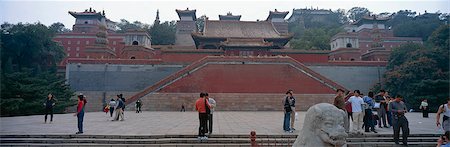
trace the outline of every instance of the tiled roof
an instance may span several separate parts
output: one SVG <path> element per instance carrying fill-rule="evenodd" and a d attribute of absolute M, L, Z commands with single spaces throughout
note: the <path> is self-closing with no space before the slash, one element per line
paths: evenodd
<path fill-rule="evenodd" d="M 284 38 L 276 31 L 271 22 L 265 21 L 225 21 L 205 20 L 205 28 L 202 36 L 206 37 L 229 38 Z"/>

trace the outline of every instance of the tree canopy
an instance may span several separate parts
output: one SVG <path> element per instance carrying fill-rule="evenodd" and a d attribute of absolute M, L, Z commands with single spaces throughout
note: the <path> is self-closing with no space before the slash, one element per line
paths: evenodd
<path fill-rule="evenodd" d="M 430 108 L 435 111 L 440 104 L 444 103 L 449 96 L 449 29 L 449 25 L 443 25 L 433 32 L 428 41 L 429 45 L 413 44 L 405 44 L 397 48 L 394 48 L 389 60 L 387 71 L 384 76 L 385 79 L 382 87 L 391 93 L 403 95 L 410 108 L 417 109 L 422 99 L 427 98 L 430 104 Z"/>
<path fill-rule="evenodd" d="M 115 31 L 118 33 L 124 33 L 128 30 L 131 29 L 142 30 L 147 31 L 150 35 L 152 39 L 152 45 L 170 45 L 175 43 L 176 24 L 175 20 L 170 22 L 166 21 L 162 23 L 156 22 L 152 25 L 147 24 L 137 21 L 132 22 L 132 23 L 124 19 L 121 19 L 121 22 L 117 24 L 119 30 Z"/>
<path fill-rule="evenodd" d="M 0 100 L 1 114 L 3 116 L 19 115 L 38 114 L 43 113 L 44 108 L 43 103 L 48 94 L 51 93 L 56 97 L 57 102 L 55 108 L 55 113 L 62 113 L 67 107 L 75 104 L 75 100 L 70 99 L 73 93 L 65 82 L 65 78 L 57 73 L 56 66 L 65 56 L 64 49 L 56 42 L 52 40 L 56 32 L 54 27 L 48 27 L 39 23 L 33 24 L 11 24 L 5 23 L 1 25 L 1 38 L 0 42 L 1 58 L 1 96 Z"/>

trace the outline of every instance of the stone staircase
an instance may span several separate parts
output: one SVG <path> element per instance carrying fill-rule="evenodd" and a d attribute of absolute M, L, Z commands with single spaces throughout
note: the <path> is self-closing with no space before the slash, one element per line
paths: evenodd
<path fill-rule="evenodd" d="M 214 134 L 209 137 L 208 141 L 198 141 L 195 135 L 138 135 L 134 136 L 122 135 L 0 135 L 0 146 L 118 146 L 116 147 L 127 146 L 133 147 L 138 146 L 178 146 L 183 147 L 212 146 L 216 147 L 225 146 L 251 146 L 250 135 L 214 135 Z M 363 136 L 355 136 L 347 139 L 348 145 L 350 147 L 386 147 L 395 146 L 391 135 L 377 134 L 370 134 Z M 256 143 L 260 146 L 292 146 L 297 136 L 298 135 L 257 135 Z M 412 134 L 409 138 L 409 146 L 432 147 L 436 146 L 436 141 L 439 135 L 431 134 Z"/>

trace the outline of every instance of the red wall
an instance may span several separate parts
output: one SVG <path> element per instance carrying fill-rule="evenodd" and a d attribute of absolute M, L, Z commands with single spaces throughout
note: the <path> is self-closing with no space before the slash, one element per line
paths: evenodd
<path fill-rule="evenodd" d="M 168 93 L 196 93 L 201 91 L 205 91 L 213 93 L 282 93 L 289 89 L 293 89 L 296 93 L 307 94 L 330 94 L 334 93 L 334 90 L 311 78 L 300 71 L 287 64 L 280 64 L 276 65 L 272 64 L 209 64 L 204 67 L 160 90 L 159 92 Z"/>

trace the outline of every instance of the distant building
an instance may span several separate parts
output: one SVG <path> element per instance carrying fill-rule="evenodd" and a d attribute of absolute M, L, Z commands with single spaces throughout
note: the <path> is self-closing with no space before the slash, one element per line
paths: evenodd
<path fill-rule="evenodd" d="M 312 19 L 309 21 L 328 21 L 326 20 L 329 15 L 334 15 L 334 12 L 330 11 L 332 10 L 320 9 L 310 9 L 306 8 L 304 9 L 293 9 L 292 14 L 288 20 L 288 22 L 294 22 L 298 21 L 301 22 L 305 20 L 303 19 Z"/>
<path fill-rule="evenodd" d="M 230 12 L 225 15 L 219 15 L 219 20 L 225 20 L 236 21 L 240 21 L 241 15 L 234 15 Z"/>
<path fill-rule="evenodd" d="M 196 20 L 196 10 L 189 10 L 188 8 L 185 10 L 179 10 L 177 9 L 176 11 L 180 19 L 176 24 L 176 36 L 175 45 L 184 46 L 194 46 L 194 41 L 192 40 L 191 33 L 195 32 L 199 29 L 197 29 Z"/>
<path fill-rule="evenodd" d="M 330 60 L 340 60 L 361 61 L 359 60 L 368 61 L 387 61 L 392 49 L 398 47 L 402 44 L 410 42 L 418 43 L 422 43 L 421 38 L 405 37 L 394 37 L 393 32 L 390 27 L 386 26 L 385 22 L 389 20 L 389 18 L 379 18 L 375 16 L 366 16 L 354 23 L 346 26 L 345 27 L 346 32 L 339 33 L 333 36 L 330 41 L 331 51 L 329 55 Z"/>
<path fill-rule="evenodd" d="M 83 12 L 73 12 L 69 11 L 69 14 L 73 16 L 76 19 L 71 32 L 57 34 L 54 40 L 58 42 L 63 46 L 67 56 L 66 60 L 69 58 L 101 59 L 130 58 L 130 49 L 124 47 L 132 45 L 133 42 L 136 42 L 145 49 L 138 49 L 147 52 L 146 48 L 151 50 L 151 38 L 145 31 L 137 33 L 135 29 L 130 32 L 122 33 L 116 33 L 117 27 L 114 22 L 106 18 L 104 10 L 103 12 L 97 12 L 91 8 L 86 10 Z M 138 54 L 142 56 L 147 54 Z"/>

